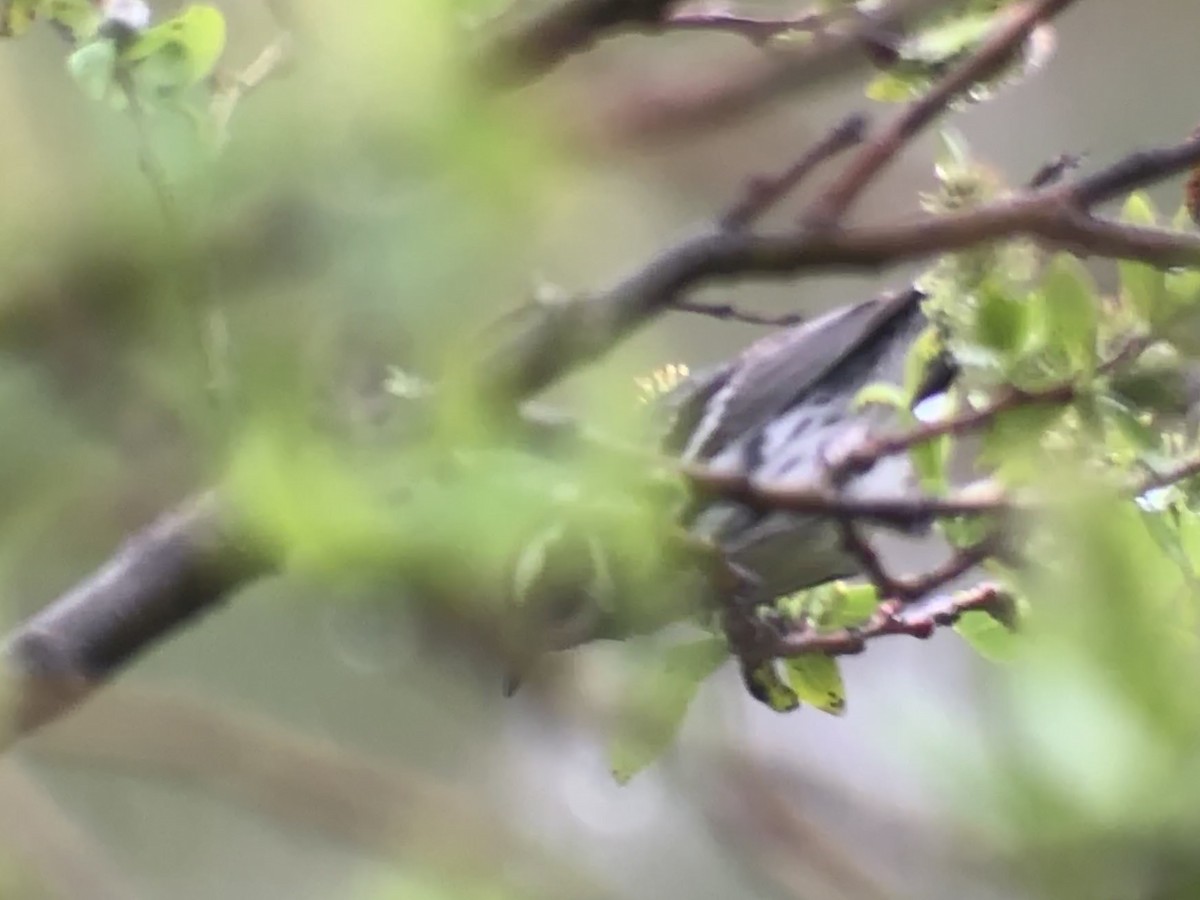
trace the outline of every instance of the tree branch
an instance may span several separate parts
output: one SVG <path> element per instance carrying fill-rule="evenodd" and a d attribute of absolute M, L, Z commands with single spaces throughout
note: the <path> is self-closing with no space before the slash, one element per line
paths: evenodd
<path fill-rule="evenodd" d="M 529 306 L 484 360 L 481 381 L 498 396 L 520 397 L 540 391 L 574 368 L 597 357 L 693 289 L 708 283 L 733 279 L 793 277 L 804 272 L 871 270 L 960 250 L 991 241 L 1022 237 L 1082 254 L 1143 261 L 1160 267 L 1200 265 L 1200 236 L 1121 224 L 1093 217 L 1088 210 L 1129 190 L 1165 179 L 1200 162 L 1200 137 L 1170 147 L 1135 155 L 1081 181 L 1028 192 L 968 211 L 915 217 L 897 224 L 856 226 L 815 231 L 803 228 L 773 235 L 707 230 L 668 249 L 604 292 L 551 307 Z"/>
<path fill-rule="evenodd" d="M 652 29 L 660 23 L 681 0 L 566 0 L 559 5 L 531 18 L 485 46 L 479 56 L 478 65 L 488 78 L 499 85 L 513 87 L 532 81 L 554 68 L 571 55 L 584 51 L 597 41 L 616 33 Z"/>
<path fill-rule="evenodd" d="M 775 636 L 763 650 L 772 658 L 785 658 L 817 653 L 831 656 L 859 654 L 865 650 L 868 642 L 888 635 L 906 635 L 922 639 L 930 638 L 937 628 L 952 625 L 968 611 L 984 611 L 1011 627 L 1015 627 L 1015 605 L 1012 597 L 997 585 L 983 584 L 940 598 L 930 598 L 921 610 L 906 610 L 904 615 L 897 614 L 897 605 L 882 603 L 867 624 L 857 627 L 823 631 L 812 624 L 798 625 Z"/>
<path fill-rule="evenodd" d="M 836 223 L 845 216 L 854 202 L 907 143 L 942 114 L 949 105 L 973 85 L 985 80 L 1006 64 L 1037 27 L 1063 11 L 1075 0 L 1040 0 L 1018 5 L 971 56 L 953 69 L 930 89 L 908 105 L 881 133 L 863 147 L 844 171 L 810 208 L 805 215 L 805 223 L 823 228 Z"/>

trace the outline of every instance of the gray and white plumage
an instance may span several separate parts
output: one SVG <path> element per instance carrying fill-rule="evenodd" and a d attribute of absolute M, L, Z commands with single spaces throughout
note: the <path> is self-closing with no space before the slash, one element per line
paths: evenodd
<path fill-rule="evenodd" d="M 781 486 L 818 483 L 830 451 L 890 423 L 895 413 L 882 406 L 853 407 L 860 389 L 875 381 L 900 381 L 909 348 L 928 324 L 920 306 L 924 295 L 914 288 L 838 309 L 816 319 L 769 336 L 752 345 L 707 387 L 708 399 L 698 399 L 704 414 L 682 409 L 679 414 L 696 422 L 679 447 L 680 458 L 724 472 L 747 472 L 760 484 Z M 779 512 L 763 513 L 733 502 L 700 503 L 685 513 L 683 523 L 695 536 L 711 542 L 731 562 L 757 579 L 751 601 L 762 602 L 858 572 L 858 561 L 842 549 L 839 529 L 827 520 Z M 850 494 L 895 495 L 906 486 L 909 467 L 904 456 L 886 459 L 845 488 Z M 946 378 L 931 378 L 922 390 L 927 395 L 943 388 Z"/>
<path fill-rule="evenodd" d="M 834 310 L 820 317 L 761 338 L 735 358 L 692 377 L 657 401 L 664 428 L 662 450 L 686 462 L 699 463 L 718 471 L 746 472 L 762 484 L 783 485 L 809 483 L 821 477 L 826 454 L 841 442 L 887 426 L 895 412 L 881 406 L 854 407 L 856 396 L 869 383 L 900 380 L 909 349 L 928 324 L 921 305 L 924 296 L 916 287 Z M 762 512 L 736 502 L 698 498 L 682 511 L 678 523 L 752 577 L 753 589 L 743 600 L 755 604 L 860 572 L 857 559 L 843 550 L 840 529 L 829 520 L 777 512 Z M 556 609 L 573 611 L 540 640 L 542 649 L 564 649 L 601 637 L 621 636 L 608 613 L 623 603 L 597 603 L 594 580 L 576 594 L 577 604 L 554 602 Z M 907 487 L 909 467 L 904 456 L 885 460 L 844 488 L 852 493 L 898 493 Z M 698 602 L 713 602 L 695 571 L 679 573 L 683 591 L 696 590 Z M 950 372 L 931 372 L 917 399 L 944 390 Z M 585 567 L 593 577 L 596 545 L 586 542 Z M 619 576 L 607 581 L 619 586 Z"/>

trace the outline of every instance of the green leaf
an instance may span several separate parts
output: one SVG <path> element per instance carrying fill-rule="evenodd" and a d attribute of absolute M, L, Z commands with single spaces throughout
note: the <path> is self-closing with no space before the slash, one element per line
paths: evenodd
<path fill-rule="evenodd" d="M 1171 307 L 1166 289 L 1164 273 L 1147 264 L 1135 261 L 1120 261 L 1118 266 L 1122 294 L 1128 304 L 1148 323 L 1156 324 L 1169 314 Z M 1128 197 L 1122 212 L 1122 220 L 1132 225 L 1148 227 L 1157 224 L 1157 213 L 1148 196 L 1142 192 L 1135 192 Z"/>
<path fill-rule="evenodd" d="M 976 317 L 976 338 L 981 345 L 995 351 L 1008 360 L 1013 360 L 1028 338 L 1030 318 L 1025 302 L 992 285 L 986 285 L 983 291 Z"/>
<path fill-rule="evenodd" d="M 942 350 L 942 340 L 935 327 L 930 326 L 915 340 L 906 355 L 903 382 L 904 392 L 910 403 L 918 391 L 923 387 L 930 366 Z"/>
<path fill-rule="evenodd" d="M 972 610 L 963 614 L 954 627 L 960 636 L 977 652 L 985 658 L 997 662 L 1009 662 L 1015 658 L 1019 649 L 1018 636 L 1011 630 L 984 611 Z"/>
<path fill-rule="evenodd" d="M 942 64 L 962 53 L 970 50 L 986 36 L 992 24 L 993 17 L 990 13 L 950 16 L 941 24 L 924 30 L 903 45 L 901 52 L 905 58 L 919 60 L 932 64 Z"/>
<path fill-rule="evenodd" d="M 845 712 L 846 704 L 845 690 L 837 660 L 832 657 L 821 654 L 810 654 L 786 659 L 786 665 L 792 689 L 801 701 L 831 715 L 841 715 Z"/>
<path fill-rule="evenodd" d="M 1200 270 L 1189 269 L 1169 272 L 1163 275 L 1167 297 L 1164 307 L 1167 311 L 1159 319 L 1159 333 L 1183 354 L 1192 359 L 1200 357 Z"/>
<path fill-rule="evenodd" d="M 800 707 L 800 698 L 790 683 L 787 670 L 778 660 L 773 660 L 759 666 L 749 675 L 755 689 L 754 694 L 774 711 L 783 713 L 792 711 Z"/>
<path fill-rule="evenodd" d="M 41 0 L 8 0 L 0 10 L 0 36 L 22 36 L 32 24 L 35 19 L 41 5 Z"/>
<path fill-rule="evenodd" d="M 1096 343 L 1098 324 L 1098 308 L 1095 286 L 1083 265 L 1074 256 L 1060 252 L 1049 264 L 1042 285 L 1044 300 L 1043 310 L 1045 327 L 1052 346 L 1062 347 L 1073 364 L 1089 372 L 1094 368 L 1096 357 Z"/>
<path fill-rule="evenodd" d="M 908 395 L 900 386 L 886 382 L 874 382 L 863 387 L 856 395 L 854 399 L 854 409 L 860 409 L 869 405 L 878 405 L 895 409 L 906 409 L 909 404 Z"/>
<path fill-rule="evenodd" d="M 618 721 L 617 732 L 610 743 L 609 756 L 611 770 L 616 781 L 623 784 L 657 760 L 673 741 L 701 684 L 729 658 L 727 645 L 723 638 L 707 637 L 674 646 L 655 656 L 653 663 L 637 678 L 630 695 L 630 704 Z"/>
<path fill-rule="evenodd" d="M 931 439 L 914 444 L 909 450 L 909 457 L 918 476 L 922 488 L 931 492 L 937 492 L 943 490 L 948 486 L 947 467 L 953 445 L 949 435 L 942 435 Z"/>
<path fill-rule="evenodd" d="M 67 58 L 67 69 L 86 95 L 94 100 L 103 100 L 113 95 L 115 91 L 115 67 L 117 56 L 115 44 L 109 40 L 99 40 L 82 45 Z"/>
<path fill-rule="evenodd" d="M 122 55 L 123 61 L 137 67 L 141 76 L 160 89 L 180 88 L 197 82 L 211 74 L 224 49 L 226 37 L 225 19 L 216 7 L 205 4 L 198 4 L 189 7 L 179 15 L 141 33 Z"/>
<path fill-rule="evenodd" d="M 897 73 L 888 72 L 875 76 L 869 83 L 865 92 L 867 98 L 876 102 L 889 103 L 896 103 L 905 102 L 919 94 L 927 79 L 905 77 Z"/>
<path fill-rule="evenodd" d="M 39 5 L 39 11 L 48 18 L 67 28 L 78 41 L 90 38 L 95 35 L 104 19 L 98 4 L 89 0 L 44 0 Z"/>
<path fill-rule="evenodd" d="M 879 602 L 879 594 L 875 586 L 869 583 L 849 584 L 838 581 L 831 586 L 831 595 L 819 617 L 820 626 L 827 628 L 836 628 L 860 625 L 872 616 Z"/>

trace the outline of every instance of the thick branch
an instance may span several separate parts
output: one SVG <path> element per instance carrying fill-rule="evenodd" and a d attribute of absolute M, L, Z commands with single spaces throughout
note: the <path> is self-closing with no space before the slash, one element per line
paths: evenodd
<path fill-rule="evenodd" d="M 719 280 L 792 277 L 803 272 L 871 270 L 972 247 L 985 242 L 1020 237 L 1083 254 L 1144 261 L 1160 267 L 1200 265 L 1200 237 L 1158 229 L 1129 226 L 1090 216 L 1087 209 L 1131 189 L 1165 179 L 1200 162 L 1200 139 L 1191 139 L 1169 148 L 1136 155 L 1082 181 L 1031 192 L 968 211 L 916 217 L 897 224 L 794 231 L 772 235 L 710 230 L 674 245 L 606 291 L 591 297 L 547 307 L 532 306 L 485 362 L 483 382 L 499 394 L 518 397 L 537 392 L 577 366 L 594 359 L 696 287 Z"/>
<path fill-rule="evenodd" d="M 19 627 L 9 636 L 5 652 L 14 681 L 8 687 L 15 706 L 10 709 L 10 739 L 64 713 L 161 636 L 209 611 L 234 590 L 269 570 L 273 561 L 256 550 L 226 520 L 215 496 L 209 493 L 168 514 L 129 540 L 105 566 Z"/>

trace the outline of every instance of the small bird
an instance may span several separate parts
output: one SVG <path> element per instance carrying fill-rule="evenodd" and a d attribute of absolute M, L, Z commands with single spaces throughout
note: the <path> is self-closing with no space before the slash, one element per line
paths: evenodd
<path fill-rule="evenodd" d="M 717 472 L 746 473 L 758 482 L 779 486 L 814 482 L 828 459 L 846 441 L 857 440 L 895 420 L 895 411 L 882 405 L 856 406 L 857 395 L 868 383 L 900 381 L 909 349 L 930 324 L 922 309 L 924 293 L 915 287 L 838 309 L 760 339 L 734 359 L 690 378 L 657 402 L 665 427 L 660 449 L 686 463 L 701 464 Z M 842 534 L 836 522 L 793 513 L 757 510 L 732 500 L 696 497 L 680 511 L 677 523 L 699 542 L 710 546 L 746 581 L 737 601 L 751 609 L 791 593 L 861 573 L 858 559 L 842 547 Z M 628 636 L 620 613 L 636 606 L 637 598 L 620 597 L 619 560 L 608 558 L 601 538 L 560 526 L 522 552 L 513 584 L 533 618 L 525 664 L 540 652 L 567 649 L 592 640 Z M 897 493 L 906 486 L 910 469 L 906 457 L 889 457 L 844 488 L 850 493 Z M 947 355 L 942 353 L 928 366 L 913 403 L 945 391 L 956 373 Z M 505 681 L 507 694 L 520 682 L 518 672 Z M 696 571 L 680 575 L 694 591 Z M 712 596 L 701 598 L 701 607 L 714 605 Z"/>

